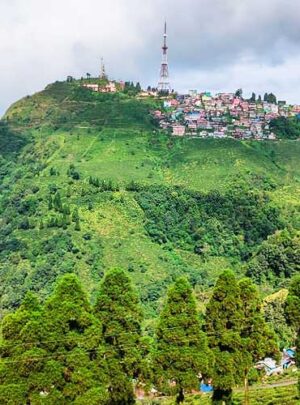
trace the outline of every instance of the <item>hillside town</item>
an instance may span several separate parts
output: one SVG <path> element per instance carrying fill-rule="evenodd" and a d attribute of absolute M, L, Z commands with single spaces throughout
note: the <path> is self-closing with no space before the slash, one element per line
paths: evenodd
<path fill-rule="evenodd" d="M 287 117 L 300 116 L 300 105 L 290 105 L 283 101 L 277 101 L 273 95 L 274 100 L 270 101 L 269 96 L 267 93 L 262 101 L 261 96 L 256 100 L 255 96 L 248 100 L 244 99 L 239 92 L 233 93 L 220 93 L 213 95 L 209 92 L 199 93 L 193 90 L 187 95 L 178 95 L 172 98 L 164 100 L 162 108 L 152 112 L 154 117 L 158 122 L 161 129 L 169 131 L 172 135 L 177 136 L 211 137 L 218 138 L 254 139 L 259 140 L 268 139 L 273 140 L 277 138 L 270 128 L 270 121 L 279 117 Z"/>
<path fill-rule="evenodd" d="M 284 101 L 278 101 L 273 93 L 265 93 L 263 97 L 254 94 L 248 99 L 244 97 L 242 89 L 238 89 L 234 94 L 230 92 L 213 94 L 209 92 L 200 92 L 191 89 L 188 94 L 179 94 L 171 90 L 168 75 L 168 68 L 165 54 L 166 50 L 163 46 L 163 58 L 160 81 L 157 87 L 148 86 L 147 90 L 143 90 L 139 82 L 135 83 L 111 80 L 107 75 L 103 59 L 101 59 L 100 76 L 93 78 L 88 72 L 85 79 L 81 78 L 80 83 L 82 87 L 97 93 L 112 93 L 123 92 L 141 99 L 150 97 L 157 100 L 160 107 L 150 112 L 160 127 L 174 136 L 185 136 L 205 138 L 207 137 L 220 138 L 248 139 L 263 140 L 276 140 L 276 136 L 272 129 L 272 120 L 282 117 L 287 118 L 296 117 L 300 118 L 300 105 L 291 105 Z M 68 76 L 67 81 L 72 82 L 73 78 Z"/>

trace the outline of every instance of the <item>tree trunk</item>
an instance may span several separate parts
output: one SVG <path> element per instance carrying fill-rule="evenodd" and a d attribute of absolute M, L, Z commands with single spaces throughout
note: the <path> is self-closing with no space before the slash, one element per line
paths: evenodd
<path fill-rule="evenodd" d="M 250 401 L 249 403 L 249 389 L 248 378 L 248 374 L 246 371 L 244 378 L 244 405 L 249 405 Z"/>
<path fill-rule="evenodd" d="M 181 387 L 177 396 L 176 400 L 176 404 L 179 404 L 183 402 L 184 400 L 184 391 L 182 387 Z"/>

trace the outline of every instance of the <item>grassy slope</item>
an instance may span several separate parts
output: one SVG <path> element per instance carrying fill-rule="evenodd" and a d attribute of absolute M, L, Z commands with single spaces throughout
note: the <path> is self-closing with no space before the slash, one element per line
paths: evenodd
<path fill-rule="evenodd" d="M 20 163 L 27 162 L 30 156 L 46 166 L 38 176 L 26 176 L 11 186 L 12 196 L 22 189 L 30 190 L 33 184 L 40 187 L 36 196 L 40 199 L 39 211 L 46 215 L 49 184 L 55 184 L 62 192 L 63 201 L 78 207 L 81 219 L 81 233 L 74 232 L 72 224 L 68 230 L 80 252 L 72 256 L 75 271 L 79 273 L 89 291 L 93 291 L 99 279 L 99 272 L 111 267 L 120 266 L 130 270 L 143 298 L 147 297 L 148 291 L 154 291 L 169 284 L 176 274 L 188 272 L 192 267 L 205 275 L 207 271 L 212 282 L 222 270 L 231 265 L 226 258 L 213 258 L 204 263 L 193 253 L 166 250 L 150 240 L 143 227 L 143 213 L 130 193 L 121 188 L 132 179 L 147 184 L 156 183 L 178 185 L 206 192 L 212 189 L 225 190 L 235 178 L 252 173 L 267 175 L 275 179 L 280 185 L 271 197 L 287 211 L 298 204 L 300 173 L 300 142 L 285 141 L 264 143 L 221 140 L 175 139 L 153 132 L 148 120 L 138 117 L 135 121 L 130 119 L 130 100 L 125 99 L 110 107 L 99 107 L 100 102 L 96 102 L 92 116 L 88 104 L 84 104 L 85 112 L 81 114 L 80 103 L 70 103 L 71 92 L 69 87 L 59 87 L 22 100 L 13 106 L 7 114 L 15 131 L 23 134 L 26 127 L 35 141 L 25 148 Z M 121 185 L 120 191 L 107 198 L 97 196 L 93 197 L 93 209 L 88 211 L 86 200 L 81 197 L 81 189 L 87 187 L 89 176 L 115 180 Z M 36 229 L 15 230 L 13 235 L 32 244 L 39 239 L 55 235 L 58 231 L 54 229 Z M 60 120 L 59 111 L 60 107 L 65 115 L 77 111 L 73 118 L 73 127 L 54 131 L 47 125 Z M 18 272 L 26 267 L 31 275 L 36 271 L 27 258 L 18 257 L 14 265 L 14 271 Z M 98 269 L 91 269 L 85 256 L 95 252 L 101 243 L 101 259 L 97 262 Z M 71 183 L 66 170 L 72 162 L 81 175 L 80 181 Z M 88 232 L 93 235 L 92 242 L 83 241 L 82 235 Z M 60 173 L 56 176 L 49 176 L 51 166 Z M 67 187 L 72 190 L 70 198 L 66 193 Z M 47 285 L 41 292 L 48 293 Z M 34 128 L 47 123 L 46 127 Z M 99 128 L 99 123 L 107 122 Z M 114 118 L 106 120 L 107 116 Z"/>

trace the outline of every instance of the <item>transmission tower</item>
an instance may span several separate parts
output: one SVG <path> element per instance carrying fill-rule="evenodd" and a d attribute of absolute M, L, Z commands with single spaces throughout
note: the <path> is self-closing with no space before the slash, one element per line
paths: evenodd
<path fill-rule="evenodd" d="M 169 75 L 168 62 L 167 53 L 168 49 L 167 42 L 167 24 L 165 21 L 164 30 L 162 51 L 162 59 L 160 71 L 160 79 L 158 85 L 158 90 L 162 92 L 168 92 L 172 89 L 171 88 L 169 80 Z"/>
<path fill-rule="evenodd" d="M 101 59 L 101 68 L 100 75 L 100 79 L 102 79 L 106 80 L 107 78 L 105 67 L 104 61 L 102 57 Z"/>

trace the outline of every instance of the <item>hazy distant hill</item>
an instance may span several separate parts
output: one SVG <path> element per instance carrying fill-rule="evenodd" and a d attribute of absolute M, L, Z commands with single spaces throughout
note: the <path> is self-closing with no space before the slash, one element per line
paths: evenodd
<path fill-rule="evenodd" d="M 48 295 L 57 276 L 67 272 L 78 273 L 88 290 L 92 292 L 107 268 L 119 266 L 128 270 L 138 287 L 149 316 L 157 307 L 157 301 L 168 284 L 179 274 L 188 274 L 198 293 L 211 286 L 217 275 L 225 268 L 231 267 L 241 274 L 247 270 L 247 265 L 260 250 L 262 242 L 278 230 L 287 228 L 286 240 L 294 240 L 300 223 L 299 193 L 300 189 L 300 141 L 259 142 L 224 140 L 175 139 L 159 132 L 152 121 L 149 111 L 159 102 L 152 99 L 142 100 L 122 94 L 96 94 L 79 87 L 77 83 L 54 83 L 43 91 L 19 101 L 8 110 L 0 127 L 0 233 L 0 278 L 2 306 L 6 309 L 18 305 L 25 291 L 32 288 L 42 296 Z M 267 277 L 260 281 L 264 290 L 269 293 L 275 286 L 284 285 L 289 274 L 275 274 Z M 273 248 L 281 243 L 272 238 L 270 244 Z"/>

